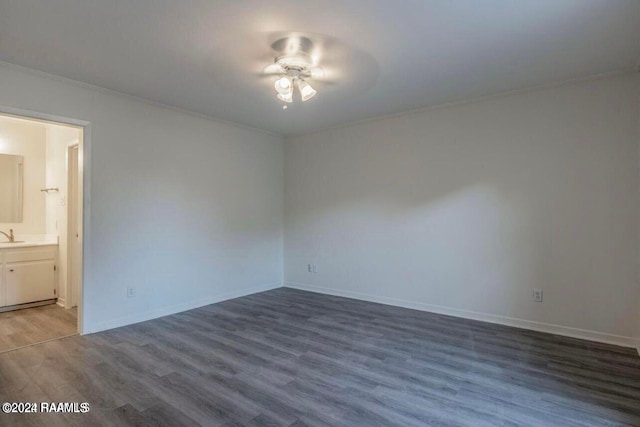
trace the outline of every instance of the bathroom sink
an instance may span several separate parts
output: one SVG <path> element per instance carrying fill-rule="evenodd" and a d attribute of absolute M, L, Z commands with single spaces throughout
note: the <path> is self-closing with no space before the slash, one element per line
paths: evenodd
<path fill-rule="evenodd" d="M 14 248 L 37 247 L 42 246 L 57 246 L 59 242 L 52 240 L 33 241 L 25 240 L 17 240 L 13 242 L 4 241 L 0 243 L 0 251 L 9 249 Z"/>

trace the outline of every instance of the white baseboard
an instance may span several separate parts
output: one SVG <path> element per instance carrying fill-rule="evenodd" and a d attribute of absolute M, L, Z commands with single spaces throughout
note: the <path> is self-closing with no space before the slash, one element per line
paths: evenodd
<path fill-rule="evenodd" d="M 65 302 L 64 298 L 62 298 L 58 297 L 56 303 L 58 305 L 64 308 L 65 306 Z"/>
<path fill-rule="evenodd" d="M 640 355 L 640 344 L 634 338 L 558 325 L 471 311 L 393 298 L 322 287 L 293 282 L 285 282 L 285 287 L 331 295 L 344 297 L 429 312 L 498 324 L 541 332 L 599 342 L 638 349 Z"/>
<path fill-rule="evenodd" d="M 137 323 L 169 315 L 232 299 L 282 287 L 282 283 L 271 283 L 273 284 L 262 285 L 214 295 L 183 303 L 151 310 L 117 318 L 91 325 L 83 334 L 89 334 Z"/>

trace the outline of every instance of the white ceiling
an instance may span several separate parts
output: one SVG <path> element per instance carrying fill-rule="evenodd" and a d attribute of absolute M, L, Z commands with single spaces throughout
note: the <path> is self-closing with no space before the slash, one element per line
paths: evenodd
<path fill-rule="evenodd" d="M 286 135 L 299 134 L 380 115 L 619 70 L 632 69 L 640 56 L 640 0 L 312 0 L 132 0 L 0 0 L 0 60 L 6 61 L 219 118 Z M 323 56 L 319 63 L 336 82 L 317 84 L 318 96 L 303 104 L 298 101 L 284 112 L 273 93 L 272 78 L 260 77 L 260 70 L 272 60 L 269 47 L 274 38 L 291 31 L 301 32 L 323 41 Z"/>

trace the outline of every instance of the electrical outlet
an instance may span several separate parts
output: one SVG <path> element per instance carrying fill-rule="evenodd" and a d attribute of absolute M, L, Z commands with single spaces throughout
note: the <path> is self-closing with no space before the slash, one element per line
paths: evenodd
<path fill-rule="evenodd" d="M 127 287 L 127 297 L 130 298 L 135 297 L 136 295 L 136 291 L 134 287 Z"/>
<path fill-rule="evenodd" d="M 311 273 L 313 272 L 313 266 L 312 264 L 308 264 L 308 272 Z"/>
<path fill-rule="evenodd" d="M 543 290 L 541 289 L 534 289 L 533 292 L 533 300 L 536 302 L 543 302 Z"/>

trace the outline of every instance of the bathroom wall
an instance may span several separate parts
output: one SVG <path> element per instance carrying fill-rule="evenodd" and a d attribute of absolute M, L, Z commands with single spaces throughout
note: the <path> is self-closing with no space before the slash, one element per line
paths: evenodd
<path fill-rule="evenodd" d="M 32 235 L 44 235 L 46 231 L 45 206 L 45 194 L 39 191 L 45 186 L 45 170 L 46 132 L 45 125 L 41 123 L 22 120 L 4 116 L 0 116 L 0 153 L 24 156 L 23 175 L 23 221 L 19 223 L 0 223 L 0 231 L 8 232 L 12 228 L 17 236 Z M 0 240 L 4 239 L 3 235 Z"/>
<path fill-rule="evenodd" d="M 86 199 L 84 266 L 84 332 L 92 332 L 149 319 L 241 295 L 281 286 L 283 262 L 283 140 L 280 136 L 190 114 L 131 97 L 0 62 L 0 103 L 2 107 L 71 118 L 90 123 L 89 133 L 85 137 L 85 157 L 91 162 L 84 179 L 90 196 Z M 135 297 L 127 297 L 128 287 L 135 290 Z"/>
<path fill-rule="evenodd" d="M 59 242 L 58 263 L 58 301 L 61 305 L 66 303 L 67 260 L 67 202 L 68 198 L 67 183 L 67 147 L 80 143 L 81 131 L 77 128 L 47 124 L 46 129 L 46 187 L 51 188 L 58 187 L 59 191 L 46 194 L 46 233 L 50 236 L 56 236 Z"/>

